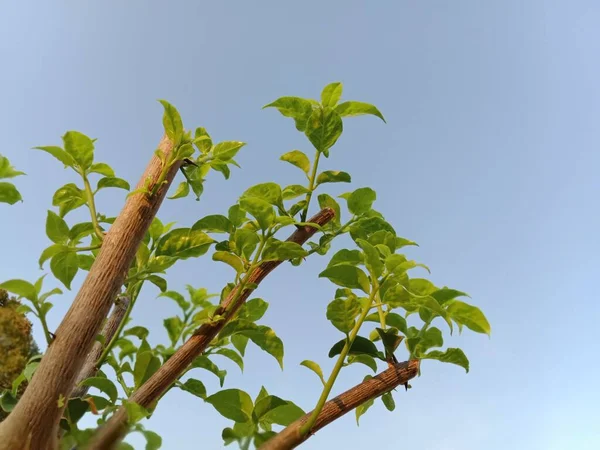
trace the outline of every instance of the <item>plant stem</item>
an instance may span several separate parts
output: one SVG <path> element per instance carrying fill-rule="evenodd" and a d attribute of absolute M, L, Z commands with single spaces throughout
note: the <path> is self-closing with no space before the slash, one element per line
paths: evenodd
<path fill-rule="evenodd" d="M 41 313 L 41 309 L 38 307 L 37 302 L 33 302 L 33 305 L 36 311 L 38 317 L 41 323 L 43 329 L 44 335 L 48 345 L 50 345 L 52 341 L 52 338 L 49 331 L 45 318 Z"/>
<path fill-rule="evenodd" d="M 92 251 L 101 248 L 101 245 L 94 245 L 96 246 L 80 247 L 76 247 L 72 249 L 76 252 L 87 251 Z"/>
<path fill-rule="evenodd" d="M 317 150 L 316 152 L 312 170 L 311 174 L 309 178 L 309 184 L 308 188 L 309 192 L 306 195 L 306 204 L 301 215 L 301 221 L 305 223 L 308 213 L 309 207 L 313 192 L 315 189 L 316 175 L 320 158 L 321 152 Z"/>
<path fill-rule="evenodd" d="M 85 173 L 83 171 L 81 175 L 83 179 L 87 200 L 87 205 L 90 211 L 92 223 L 96 234 L 100 241 L 102 241 L 104 237 L 104 233 L 100 227 L 97 218 L 97 213 L 95 205 L 94 194 L 91 187 L 90 183 Z"/>
<path fill-rule="evenodd" d="M 336 380 L 353 343 L 363 323 L 371 308 L 371 305 L 378 292 L 378 285 L 376 290 L 374 286 L 368 301 L 357 320 L 355 325 L 350 334 L 338 358 L 330 376 L 327 381 L 316 406 L 307 422 L 301 427 L 300 432 L 301 435 L 307 434 L 316 422 L 319 415 L 324 406 Z"/>
<path fill-rule="evenodd" d="M 250 435 L 244 442 L 240 444 L 240 450 L 247 450 L 251 447 L 250 446 L 252 440 L 252 438 Z"/>

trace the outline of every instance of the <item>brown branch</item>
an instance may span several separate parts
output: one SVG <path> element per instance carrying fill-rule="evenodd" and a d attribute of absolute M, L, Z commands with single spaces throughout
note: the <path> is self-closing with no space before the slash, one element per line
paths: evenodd
<path fill-rule="evenodd" d="M 107 314 L 124 281 L 126 273 L 134 258 L 138 247 L 157 212 L 171 183 L 181 164 L 177 162 L 170 167 L 164 183 L 152 197 L 145 193 L 137 193 L 128 197 L 124 207 L 105 237 L 98 255 L 71 306 L 57 330 L 55 339 L 48 348 L 23 396 L 6 420 L 0 424 L 0 450 L 52 450 L 57 448 L 58 425 L 65 406 L 88 354 Z M 157 183 L 162 171 L 162 164 L 159 158 L 154 154 L 137 187 L 143 188 L 148 178 L 151 187 Z M 172 144 L 165 135 L 158 145 L 167 159 L 174 149 Z"/>
<path fill-rule="evenodd" d="M 325 403 L 311 431 L 303 436 L 299 433 L 301 428 L 311 417 L 312 412 L 305 415 L 288 426 L 261 446 L 258 450 L 286 450 L 294 448 L 301 444 L 317 431 L 336 420 L 355 408 L 397 387 L 406 383 L 417 375 L 419 368 L 419 360 L 412 360 L 407 362 L 397 363 L 371 379 L 365 381 Z"/>
<path fill-rule="evenodd" d="M 103 343 L 98 341 L 95 342 L 92 349 L 88 354 L 82 369 L 78 376 L 75 384 L 76 386 L 70 397 L 73 398 L 80 398 L 86 395 L 90 386 L 78 386 L 81 382 L 88 378 L 95 376 L 99 369 L 97 363 L 104 349 L 112 339 L 116 332 L 121 322 L 124 318 L 129 304 L 131 300 L 126 296 L 119 296 L 116 301 L 112 311 L 103 328 L 101 334 L 103 337 Z"/>
<path fill-rule="evenodd" d="M 143 384 L 132 396 L 129 400 L 147 408 L 154 405 L 161 396 L 184 372 L 194 359 L 205 351 L 208 346 L 244 303 L 254 289 L 248 287 L 238 296 L 238 285 L 230 293 L 225 300 L 217 309 L 214 314 L 223 316 L 224 320 L 204 324 L 166 361 L 164 365 Z M 87 450 L 106 450 L 114 448 L 127 432 L 127 411 L 122 406 L 98 432 Z M 248 283 L 253 283 L 257 285 L 283 261 L 270 261 L 261 264 L 249 274 Z M 303 244 L 318 230 L 314 227 L 303 226 L 298 228 L 286 241 Z M 335 214 L 331 208 L 325 208 L 308 221 L 322 226 L 332 220 Z"/>

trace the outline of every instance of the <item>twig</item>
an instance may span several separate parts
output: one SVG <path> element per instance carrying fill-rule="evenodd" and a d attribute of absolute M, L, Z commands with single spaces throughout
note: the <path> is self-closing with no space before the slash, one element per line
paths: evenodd
<path fill-rule="evenodd" d="M 288 426 L 275 436 L 262 445 L 258 450 L 286 450 L 295 448 L 312 436 L 316 432 L 362 404 L 392 390 L 398 386 L 406 383 L 417 375 L 419 368 L 419 360 L 412 360 L 407 362 L 397 363 L 378 375 L 365 381 L 325 403 L 314 425 L 308 434 L 302 435 L 300 431 L 302 427 L 311 417 L 312 412 L 308 413 Z"/>
<path fill-rule="evenodd" d="M 244 303 L 254 289 L 251 287 L 244 289 L 239 296 L 237 285 L 213 314 L 223 316 L 223 320 L 206 323 L 199 328 L 165 363 L 161 368 L 148 379 L 133 395 L 129 400 L 147 408 L 154 404 L 160 397 L 181 375 L 197 356 L 203 353 L 208 346 Z M 121 407 L 98 432 L 87 450 L 106 450 L 113 449 L 127 432 L 127 413 L 125 408 Z M 257 285 L 283 261 L 270 261 L 260 264 L 248 277 L 247 282 L 252 284 Z M 304 226 L 295 230 L 287 241 L 303 244 L 315 234 L 316 228 L 308 226 Z M 323 226 L 333 219 L 335 212 L 329 208 L 325 208 L 308 221 Z"/>

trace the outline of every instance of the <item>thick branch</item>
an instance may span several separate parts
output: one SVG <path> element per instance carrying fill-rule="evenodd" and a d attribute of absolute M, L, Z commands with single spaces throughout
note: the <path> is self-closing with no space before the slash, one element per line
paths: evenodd
<path fill-rule="evenodd" d="M 96 341 L 93 346 L 92 350 L 88 354 L 82 369 L 78 376 L 75 384 L 76 386 L 70 397 L 73 398 L 80 398 L 86 395 L 90 386 L 78 386 L 81 382 L 88 378 L 95 376 L 99 369 L 97 365 L 98 360 L 107 344 L 111 341 L 125 315 L 128 306 L 131 300 L 126 296 L 117 297 L 114 307 L 101 332 L 104 343 Z"/>
<path fill-rule="evenodd" d="M 128 198 L 123 209 L 106 235 L 96 259 L 72 304 L 57 330 L 55 340 L 51 343 L 25 393 L 9 416 L 0 426 L 0 450 L 51 450 L 57 448 L 58 425 L 66 403 L 71 394 L 78 376 L 103 322 L 124 281 L 125 275 L 135 256 L 138 247 L 157 212 L 174 177 L 181 165 L 178 161 L 170 167 L 165 182 L 155 194 L 137 193 Z M 151 188 L 161 176 L 162 164 L 159 158 L 155 154 L 137 186 L 141 189 L 149 179 Z M 173 152 L 173 145 L 165 135 L 158 146 L 167 157 Z"/>
<path fill-rule="evenodd" d="M 133 394 L 129 401 L 137 403 L 146 408 L 152 406 L 160 397 L 181 375 L 197 356 L 203 353 L 209 345 L 222 329 L 235 315 L 254 289 L 248 287 L 238 296 L 238 284 L 214 313 L 217 315 L 223 315 L 224 320 L 204 324 L 166 361 L 164 365 Z M 99 431 L 88 450 L 106 450 L 114 448 L 127 432 L 127 414 L 125 408 L 121 407 Z M 248 283 L 258 284 L 283 261 L 270 261 L 261 264 L 254 271 L 249 274 Z M 317 231 L 315 227 L 305 226 L 299 228 L 286 240 L 300 244 L 304 244 Z M 322 226 L 332 220 L 335 212 L 329 208 L 325 208 L 308 221 Z"/>
<path fill-rule="evenodd" d="M 300 445 L 316 432 L 362 404 L 406 383 L 417 375 L 419 367 L 419 360 L 412 360 L 407 362 L 397 363 L 385 371 L 370 379 L 365 381 L 327 402 L 321 411 L 315 424 L 309 433 L 303 436 L 299 433 L 302 425 L 308 421 L 312 412 L 305 415 L 291 424 L 260 447 L 260 450 L 286 450 L 294 448 Z"/>

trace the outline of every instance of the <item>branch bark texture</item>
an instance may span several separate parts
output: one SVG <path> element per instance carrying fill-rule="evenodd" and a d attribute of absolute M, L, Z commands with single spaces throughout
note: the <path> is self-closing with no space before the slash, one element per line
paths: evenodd
<path fill-rule="evenodd" d="M 106 235 L 98 255 L 71 306 L 55 333 L 56 338 L 49 346 L 25 393 L 9 416 L 0 426 L 0 450 L 53 450 L 57 448 L 58 425 L 65 406 L 101 326 L 124 281 L 128 269 L 135 256 L 138 247 L 157 212 L 181 163 L 174 163 L 168 172 L 165 182 L 152 197 L 144 193 L 136 193 L 128 198 L 123 209 Z M 154 186 L 160 177 L 162 166 L 160 159 L 154 154 L 137 187 L 142 188 L 148 178 Z M 173 150 L 173 145 L 165 135 L 158 146 L 167 157 Z"/>
<path fill-rule="evenodd" d="M 312 411 L 291 424 L 275 436 L 261 446 L 259 450 L 286 450 L 296 448 L 316 432 L 362 404 L 406 383 L 417 375 L 419 368 L 419 360 L 413 360 L 396 364 L 371 379 L 365 381 L 327 402 L 319 415 L 315 424 L 308 434 L 301 435 L 300 430 L 303 424 L 307 422 L 311 416 Z"/>
<path fill-rule="evenodd" d="M 232 319 L 254 289 L 248 287 L 238 296 L 238 284 L 214 313 L 224 316 L 224 320 L 213 323 L 207 323 L 203 325 L 166 361 L 164 365 L 141 386 L 132 396 L 129 400 L 147 408 L 153 405 L 161 396 L 181 375 L 197 356 L 201 355 L 226 324 Z M 127 412 L 122 406 L 100 430 L 87 450 L 105 450 L 114 449 L 127 432 Z M 258 285 L 266 276 L 282 263 L 282 261 L 269 261 L 262 264 L 249 274 L 248 282 Z M 318 230 L 310 226 L 301 226 L 286 241 L 304 244 Z M 308 221 L 323 226 L 334 218 L 335 214 L 331 208 L 325 208 Z"/>

